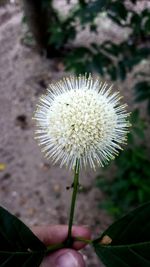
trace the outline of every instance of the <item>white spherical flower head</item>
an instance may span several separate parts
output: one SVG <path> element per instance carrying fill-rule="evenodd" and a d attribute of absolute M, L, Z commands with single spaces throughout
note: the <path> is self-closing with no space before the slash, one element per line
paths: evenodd
<path fill-rule="evenodd" d="M 37 127 L 36 136 L 46 156 L 55 162 L 53 163 L 60 162 L 61 166 L 64 165 L 74 168 L 77 159 L 80 160 L 80 166 L 89 166 L 95 169 L 96 165 L 102 166 L 117 155 L 121 148 L 120 145 L 125 142 L 129 124 L 127 120 L 128 114 L 126 111 L 126 105 L 120 105 L 120 97 L 119 92 L 111 93 L 111 88 L 105 83 L 100 82 L 99 79 L 93 78 L 89 75 L 89 77 L 85 76 L 73 77 L 66 78 L 54 84 L 51 84 L 48 89 L 46 94 L 41 97 L 34 116 Z"/>

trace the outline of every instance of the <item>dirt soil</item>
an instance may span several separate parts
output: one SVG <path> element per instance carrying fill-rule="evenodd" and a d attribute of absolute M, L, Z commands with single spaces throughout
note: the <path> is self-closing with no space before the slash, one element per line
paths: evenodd
<path fill-rule="evenodd" d="M 19 6 L 12 3 L 0 8 L 0 115 L 0 128 L 1 132 L 0 137 L 0 201 L 1 205 L 20 218 L 30 226 L 36 225 L 59 224 L 64 224 L 68 222 L 68 214 L 71 192 L 71 190 L 66 190 L 66 186 L 72 185 L 72 174 L 64 168 L 60 170 L 59 166 L 52 166 L 43 156 L 34 139 L 34 128 L 32 118 L 36 103 L 40 94 L 45 92 L 45 89 L 48 83 L 61 77 L 64 75 L 62 64 L 55 60 L 48 60 L 38 54 L 36 48 L 25 46 L 22 41 L 23 36 L 22 27 L 22 19 L 23 15 Z M 104 210 L 99 210 L 98 205 L 103 197 L 102 193 L 95 187 L 95 178 L 96 174 L 88 170 L 81 174 L 81 183 L 84 187 L 83 192 L 79 194 L 77 203 L 75 223 L 78 224 L 88 225 L 92 228 L 94 235 L 99 234 L 110 224 L 111 219 Z M 87 265 L 92 267 L 103 266 L 97 259 L 88 247 L 83 252 L 86 256 Z M 128 101 L 129 105 L 132 104 L 132 96 L 129 100 L 127 91 L 125 91 L 125 97 Z M 104 30 L 109 30 L 105 25 Z M 129 76 L 128 82 L 131 80 Z"/>

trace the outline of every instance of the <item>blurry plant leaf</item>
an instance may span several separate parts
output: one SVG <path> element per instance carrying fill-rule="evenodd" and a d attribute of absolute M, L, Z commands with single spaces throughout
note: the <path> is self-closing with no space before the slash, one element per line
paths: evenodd
<path fill-rule="evenodd" d="M 150 171 L 149 167 L 150 163 L 147 151 L 143 146 L 136 146 L 129 148 L 121 153 L 120 156 L 116 159 L 116 163 L 117 169 L 114 176 L 111 179 L 111 181 L 109 181 L 100 177 L 97 178 L 97 186 L 107 194 L 108 199 L 112 201 L 112 206 L 111 210 L 115 210 L 116 206 L 120 212 L 120 214 L 113 213 L 116 216 L 120 215 L 124 212 L 126 212 L 130 209 L 134 207 L 138 204 L 142 204 L 142 202 L 148 201 L 150 200 Z M 122 197 L 124 200 L 123 202 L 119 202 Z M 142 198 L 139 198 L 139 197 L 142 193 Z M 104 202 L 108 202 L 107 198 Z M 109 206 L 107 211 L 110 211 Z M 108 185 L 109 182 L 109 187 Z"/>
<path fill-rule="evenodd" d="M 118 64 L 118 75 L 119 77 L 122 81 L 125 80 L 126 76 L 126 70 L 124 65 L 122 61 L 119 61 Z"/>
<path fill-rule="evenodd" d="M 129 134 L 130 138 L 132 134 L 132 138 L 136 137 L 135 136 L 135 135 L 142 139 L 144 139 L 145 136 L 144 131 L 146 128 L 146 126 L 144 120 L 140 118 L 140 114 L 139 109 L 135 109 L 131 114 L 130 118 L 131 126 L 132 124 L 131 130 Z"/>
<path fill-rule="evenodd" d="M 3 267 L 11 267 L 9 266 L 18 267 L 16 266 L 23 267 L 38 267 L 40 264 L 46 252 L 46 248 L 44 244 L 33 234 L 29 228 L 18 219 L 14 216 L 9 213 L 8 211 L 1 207 L 0 208 L 0 266 Z"/>
<path fill-rule="evenodd" d="M 129 0 L 134 4 L 136 4 L 137 0 Z"/>
<path fill-rule="evenodd" d="M 97 0 L 93 1 L 89 1 L 88 4 L 80 5 L 80 8 L 76 10 L 74 15 L 80 19 L 81 25 L 84 24 L 93 22 L 94 18 L 101 12 L 102 12 L 104 8 L 106 9 L 110 1 L 111 0 Z"/>
<path fill-rule="evenodd" d="M 99 73 L 103 76 L 104 74 L 103 65 L 101 59 L 102 58 L 96 55 L 94 55 L 93 58 L 92 65 L 93 63 L 93 68 Z"/>
<path fill-rule="evenodd" d="M 116 69 L 108 55 L 103 54 L 103 52 L 99 51 L 97 47 L 92 45 L 93 48 L 98 50 L 97 51 L 97 52 L 92 54 L 91 59 L 91 64 L 92 62 L 91 70 L 94 69 L 103 76 L 104 75 L 107 73 L 108 74 L 109 74 L 113 81 L 114 80 L 116 79 Z"/>
<path fill-rule="evenodd" d="M 136 127 L 135 126 L 134 131 L 139 138 L 143 139 L 145 136 L 144 132 L 142 127 Z"/>
<path fill-rule="evenodd" d="M 123 27 L 129 26 L 126 22 L 127 17 L 128 13 L 128 12 L 123 2 L 119 1 L 111 1 L 107 12 L 109 18 L 114 22 L 120 26 Z"/>
<path fill-rule="evenodd" d="M 128 148 L 120 153 L 119 157 L 115 158 L 115 172 L 111 172 L 111 178 L 109 179 L 104 179 L 100 176 L 97 177 L 96 184 L 105 194 L 106 198 L 103 202 L 103 206 L 112 214 L 117 217 L 123 213 L 128 211 L 132 208 L 145 202 L 150 200 L 150 165 L 150 161 L 148 151 L 144 145 L 143 146 L 143 141 L 145 137 L 144 130 L 146 129 L 146 125 L 144 120 L 140 118 L 140 113 L 138 109 L 137 109 L 132 112 L 130 117 L 130 121 L 132 125 L 130 133 L 128 135 Z M 138 143 L 142 141 L 142 145 Z M 120 201 L 121 197 L 124 201 Z M 107 205 L 107 204 L 111 202 L 111 205 Z"/>
<path fill-rule="evenodd" d="M 145 31 L 148 35 L 150 32 L 150 14 L 148 19 L 147 17 L 147 20 L 145 21 L 144 28 Z"/>
<path fill-rule="evenodd" d="M 93 241 L 93 246 L 97 255 L 103 262 L 107 267 L 138 267 L 136 266 L 145 267 L 150 267 L 150 252 L 149 254 L 150 248 L 150 202 L 141 206 L 114 223 L 103 233 L 101 237 Z"/>
<path fill-rule="evenodd" d="M 22 23 L 27 23 L 27 18 L 24 14 L 22 18 Z"/>
<path fill-rule="evenodd" d="M 147 109 L 149 116 L 150 114 L 150 100 L 148 102 Z"/>
<path fill-rule="evenodd" d="M 101 46 L 102 49 L 108 53 L 109 53 L 115 56 L 118 56 L 120 52 L 119 49 L 119 45 L 113 43 L 109 41 L 105 41 Z"/>
<path fill-rule="evenodd" d="M 120 19 L 125 20 L 126 20 L 127 14 L 127 10 L 123 2 L 117 1 L 112 3 L 111 4 L 109 7 L 109 14 L 113 20 L 114 18 L 116 22 L 118 21 L 120 25 Z"/>
<path fill-rule="evenodd" d="M 87 5 L 85 0 L 78 0 L 79 4 L 83 7 L 85 7 Z"/>
<path fill-rule="evenodd" d="M 43 9 L 49 8 L 51 5 L 52 4 L 52 0 L 42 0 L 41 3 Z"/>
<path fill-rule="evenodd" d="M 135 65 L 136 65 L 142 61 L 142 60 L 147 58 L 150 54 L 150 49 L 148 47 L 138 48 L 134 45 L 125 45 L 123 42 L 123 45 L 120 45 L 120 49 L 124 49 L 124 51 L 122 51 L 123 59 L 124 66 L 125 66 L 128 71 L 131 71 Z"/>
<path fill-rule="evenodd" d="M 79 74 L 88 71 L 89 73 L 92 69 L 91 60 L 92 53 L 90 49 L 85 47 L 84 47 L 75 48 L 75 49 L 69 53 L 68 54 L 65 58 L 64 62 L 65 64 L 66 70 L 74 70 L 76 74 Z"/>
<path fill-rule="evenodd" d="M 131 21 L 131 25 L 134 24 L 135 25 L 134 28 L 135 26 L 138 27 L 140 26 L 141 21 L 140 16 L 140 15 L 134 12 L 132 12 Z M 140 29 L 141 28 L 139 28 L 139 29 Z"/>
<path fill-rule="evenodd" d="M 111 65 L 112 66 L 107 67 L 107 72 L 110 76 L 113 82 L 114 81 L 117 79 L 117 70 L 115 66 Z"/>
<path fill-rule="evenodd" d="M 97 33 L 97 25 L 95 24 L 91 24 L 90 27 L 90 31 L 95 32 L 93 33 Z"/>
<path fill-rule="evenodd" d="M 66 44 L 68 40 L 70 40 L 74 39 L 76 35 L 76 31 L 75 27 L 72 26 L 71 21 L 68 20 L 70 19 L 66 19 L 66 21 L 58 22 L 56 23 L 55 21 L 55 25 L 53 28 L 50 24 L 50 28 L 49 26 L 48 31 L 50 33 L 49 38 L 49 44 L 54 44 L 56 48 L 56 49 L 60 49 L 62 47 Z"/>
<path fill-rule="evenodd" d="M 133 144 L 134 142 L 134 138 L 132 133 L 130 131 L 128 134 L 128 142 L 129 144 Z"/>
<path fill-rule="evenodd" d="M 141 56 L 139 57 L 147 58 L 150 54 L 150 47 L 145 47 L 147 46 L 143 47 L 137 50 L 137 55 Z"/>
<path fill-rule="evenodd" d="M 140 113 L 138 109 L 136 109 L 131 113 L 130 120 L 133 125 L 134 122 L 134 124 L 138 123 L 139 119 L 139 117 Z"/>
<path fill-rule="evenodd" d="M 150 82 L 148 81 L 143 81 L 138 83 L 134 86 L 135 96 L 136 98 L 134 99 L 138 102 L 145 100 L 149 100 L 150 98 Z"/>

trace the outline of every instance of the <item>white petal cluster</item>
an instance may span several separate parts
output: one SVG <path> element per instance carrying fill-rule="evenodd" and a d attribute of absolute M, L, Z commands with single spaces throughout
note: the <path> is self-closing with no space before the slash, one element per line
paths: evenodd
<path fill-rule="evenodd" d="M 85 76 L 73 77 L 66 78 L 54 84 L 51 84 L 47 90 L 47 94 L 41 96 L 34 117 L 37 126 L 36 137 L 39 143 L 42 147 L 42 150 L 48 158 L 51 158 L 55 163 L 60 162 L 61 166 L 66 165 L 72 168 L 74 167 L 77 159 L 79 159 L 81 166 L 85 166 L 89 165 L 93 168 L 97 166 L 102 166 L 117 155 L 121 147 L 119 146 L 125 142 L 129 124 L 127 118 L 129 114 L 126 111 L 126 105 L 120 105 L 120 97 L 119 92 L 111 93 L 111 88 L 105 83 L 100 82 L 99 79 L 93 78 L 89 75 L 89 77 Z"/>

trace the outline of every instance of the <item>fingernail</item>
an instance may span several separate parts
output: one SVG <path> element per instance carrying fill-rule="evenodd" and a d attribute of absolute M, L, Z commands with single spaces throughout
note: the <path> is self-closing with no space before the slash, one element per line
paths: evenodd
<path fill-rule="evenodd" d="M 56 262 L 56 266 L 59 267 L 80 267 L 79 264 L 78 259 L 70 252 L 68 252 L 58 257 Z"/>

